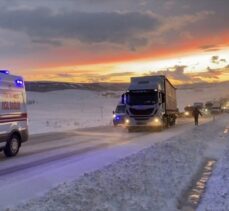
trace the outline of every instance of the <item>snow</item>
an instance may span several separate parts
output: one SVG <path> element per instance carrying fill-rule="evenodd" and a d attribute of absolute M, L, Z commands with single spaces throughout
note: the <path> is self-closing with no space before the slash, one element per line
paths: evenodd
<path fill-rule="evenodd" d="M 30 156 L 20 157 L 12 161 L 8 160 L 1 163 L 0 170 L 7 166 L 25 164 L 40 159 L 72 152 L 73 156 L 40 166 L 16 173 L 0 179 L 0 185 L 2 194 L 0 198 L 0 208 L 7 207 L 13 210 L 116 210 L 149 210 L 176 211 L 183 191 L 188 187 L 193 176 L 199 168 L 203 160 L 207 157 L 218 159 L 215 171 L 209 181 L 206 194 L 197 210 L 228 210 L 228 204 L 224 200 L 228 201 L 229 187 L 224 183 L 229 177 L 229 173 L 227 165 L 229 160 L 229 150 L 228 135 L 223 132 L 228 122 L 229 116 L 225 114 L 225 117 L 219 116 L 212 122 L 196 127 L 184 120 L 177 126 L 161 133 L 147 134 L 130 134 L 123 132 L 112 133 L 108 130 L 105 135 L 95 131 L 88 136 L 81 135 L 77 137 L 67 137 L 54 142 L 56 150 L 42 151 L 46 147 L 52 147 L 53 143 L 37 141 L 35 149 L 42 152 L 33 154 L 27 152 L 35 146 L 30 145 L 21 148 Z M 64 90 L 44 93 L 28 92 L 28 106 L 30 134 L 36 134 L 61 131 L 66 131 L 97 126 L 106 126 L 103 131 L 107 131 L 107 125 L 111 125 L 112 113 L 119 100 L 117 92 L 113 95 L 107 95 L 101 92 L 80 90 Z M 227 90 L 223 87 L 198 88 L 177 90 L 178 104 L 181 111 L 185 105 L 216 99 L 227 96 Z M 94 147 L 105 144 L 102 148 L 82 154 L 74 156 L 74 152 L 78 152 L 86 147 Z M 206 123 L 210 119 L 206 119 L 201 122 Z M 64 149 L 60 148 L 64 142 Z M 74 142 L 80 143 L 74 146 Z"/>
<path fill-rule="evenodd" d="M 208 183 L 207 190 L 204 196 L 200 205 L 197 210 L 200 211 L 204 210 L 213 211 L 225 211 L 229 210 L 229 170 L 228 166 L 229 160 L 229 136 L 228 132 L 229 126 L 229 116 L 227 116 L 228 118 L 227 120 L 223 122 L 223 129 L 214 143 L 216 145 L 211 147 L 212 151 L 209 153 L 212 155 L 218 160 L 217 165 Z"/>
<path fill-rule="evenodd" d="M 193 85 L 193 87 L 189 89 L 178 89 L 177 92 L 177 96 L 178 106 L 181 111 L 182 111 L 185 106 L 189 105 L 193 105 L 194 102 L 202 102 L 206 103 L 208 101 L 213 101 L 218 100 L 221 98 L 229 98 L 228 90 L 229 88 L 229 84 L 215 84 L 215 86 L 201 87 L 195 87 L 195 85 Z"/>
<path fill-rule="evenodd" d="M 214 152 L 215 141 L 220 138 L 228 140 L 228 136 L 222 134 L 225 124 L 229 124 L 229 115 L 216 117 L 217 119 L 199 127 L 193 127 L 185 130 L 168 139 L 154 143 L 150 134 L 143 137 L 137 137 L 138 141 L 134 142 L 133 146 L 139 147 L 138 143 L 145 142 L 141 151 L 137 151 L 133 155 L 134 149 L 126 158 L 127 152 L 122 159 L 91 172 L 86 173 L 73 181 L 62 184 L 53 189 L 41 197 L 29 201 L 16 207 L 12 210 L 83 210 L 121 210 L 137 210 L 168 210 L 172 211 L 178 210 L 177 207 L 182 193 L 190 183 L 192 177 L 199 168 L 203 160 L 207 156 L 220 156 L 223 148 L 219 149 Z M 216 171 L 215 176 L 219 173 L 229 178 L 224 168 L 224 172 Z M 217 197 L 228 197 L 224 194 L 229 189 L 226 185 L 227 189 L 223 189 L 224 193 Z M 228 160 L 228 156 L 226 153 L 226 163 L 223 164 L 225 169 Z M 201 206 L 198 210 L 205 210 Z M 215 190 L 220 191 L 222 186 Z M 121 152 L 120 147 L 117 152 Z M 223 140 L 222 144 L 226 143 Z M 220 165 L 217 168 L 221 169 Z M 220 181 L 218 180 L 215 185 Z"/>
<path fill-rule="evenodd" d="M 111 124 L 112 116 L 112 112 L 115 108 L 119 99 L 110 97 L 103 96 L 101 92 L 97 92 L 80 90 L 65 90 L 63 91 L 56 91 L 43 93 L 33 92 L 28 92 L 27 94 L 28 102 L 33 103 L 28 105 L 29 123 L 30 134 L 34 134 L 47 132 L 60 131 L 64 131 L 79 128 L 92 127 L 94 126 L 107 125 Z"/>
<path fill-rule="evenodd" d="M 0 198 L 0 209 L 4 207 L 16 204 L 22 201 L 37 197 L 45 192 L 61 183 L 71 181 L 76 179 L 84 174 L 100 169 L 119 160 L 150 146 L 164 141 L 172 137 L 180 134 L 187 130 L 189 130 L 194 126 L 186 123 L 187 124 L 179 124 L 175 127 L 167 130 L 162 133 L 137 133 L 130 134 L 120 128 L 120 131 L 118 128 L 113 131 L 106 128 L 101 133 L 98 127 L 94 132 L 85 131 L 81 134 L 81 132 L 76 132 L 82 135 L 68 138 L 67 133 L 65 139 L 58 140 L 53 143 L 46 143 L 33 141 L 29 144 L 22 147 L 20 155 L 30 153 L 30 156 L 20 156 L 13 160 L 7 160 L 0 166 L 0 170 L 8 167 L 19 166 L 22 164 L 29 164 L 34 161 L 58 155 L 62 159 L 49 163 L 44 163 L 43 165 L 14 173 L 1 178 L 0 183 L 1 191 L 5 193 Z M 35 150 L 42 148 L 47 149 L 52 145 L 62 145 L 74 143 L 76 144 L 69 147 L 62 147 L 62 149 L 45 151 L 37 154 Z M 88 152 L 83 154 L 78 154 L 77 152 L 89 146 L 92 147 L 104 143 L 109 145 L 107 146 L 95 151 Z M 74 152 L 75 156 L 63 159 L 61 155 L 70 152 Z M 14 199 L 12 204 L 11 198 Z M 23 187 L 31 187 L 26 189 Z"/>
<path fill-rule="evenodd" d="M 65 131 L 73 129 L 107 125 L 112 125 L 112 112 L 120 100 L 121 92 L 107 91 L 102 92 L 81 90 L 63 90 L 61 91 L 56 91 L 40 93 L 38 92 L 28 92 L 27 96 L 29 104 L 28 107 L 30 134 L 35 134 L 47 132 Z M 203 88 L 177 89 L 177 96 L 178 106 L 181 112 L 185 106 L 194 102 L 205 102 L 211 100 L 218 99 L 222 97 L 228 97 L 228 87 L 224 86 L 212 86 L 210 87 Z"/>

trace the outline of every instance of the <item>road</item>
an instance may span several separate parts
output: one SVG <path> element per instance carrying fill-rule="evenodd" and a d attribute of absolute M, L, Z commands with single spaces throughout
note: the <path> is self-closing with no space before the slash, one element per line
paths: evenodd
<path fill-rule="evenodd" d="M 124 157 L 137 152 L 156 143 L 161 142 L 182 133 L 186 130 L 193 128 L 192 120 L 184 120 L 178 123 L 176 127 L 168 129 L 162 132 L 157 132 L 151 133 L 147 132 L 129 133 L 124 128 L 115 128 L 110 126 L 78 130 L 59 133 L 50 133 L 31 136 L 29 142 L 22 145 L 20 152 L 16 158 L 6 159 L 1 153 L 0 158 L 0 185 L 1 189 L 0 202 L 0 209 L 4 207 L 12 205 L 12 197 L 15 204 L 27 199 L 33 198 L 47 191 L 51 188 L 61 183 L 71 181 L 88 172 L 96 170 L 112 163 Z M 203 123 L 210 120 L 203 120 Z"/>
<path fill-rule="evenodd" d="M 30 141 L 26 143 L 21 147 L 20 152 L 18 156 L 11 159 L 6 159 L 2 154 L 1 159 L 2 163 L 0 169 L 0 178 L 2 176 L 37 167 L 45 164 L 46 165 L 51 162 L 55 162 L 75 156 L 75 157 L 93 151 L 106 148 L 112 146 L 126 143 L 137 137 L 141 137 L 149 133 L 135 133 L 129 134 L 122 128 L 115 128 L 106 126 L 108 127 L 102 127 L 86 129 L 86 130 L 55 133 L 50 133 L 38 135 L 31 136 Z M 23 160 L 27 162 L 19 162 Z"/>

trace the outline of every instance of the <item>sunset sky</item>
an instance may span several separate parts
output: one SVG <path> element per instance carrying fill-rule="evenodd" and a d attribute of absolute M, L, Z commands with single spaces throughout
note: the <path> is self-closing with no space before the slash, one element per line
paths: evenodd
<path fill-rule="evenodd" d="M 1 69 L 9 69 L 12 73 L 23 75 L 26 80 L 60 81 L 77 82 L 128 82 L 130 77 L 157 74 L 165 74 L 176 84 L 203 82 L 217 82 L 229 80 L 229 0 L 38 0 L 0 0 L 1 9 L 0 18 L 0 55 Z"/>

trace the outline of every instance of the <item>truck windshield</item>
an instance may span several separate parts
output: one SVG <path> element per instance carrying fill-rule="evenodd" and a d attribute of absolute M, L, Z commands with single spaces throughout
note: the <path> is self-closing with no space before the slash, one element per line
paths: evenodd
<path fill-rule="evenodd" d="M 115 113 L 125 113 L 126 106 L 124 105 L 118 105 L 116 108 Z"/>
<path fill-rule="evenodd" d="M 157 92 L 153 91 L 151 92 L 130 92 L 128 97 L 127 102 L 130 105 L 152 105 L 156 103 L 157 103 L 158 97 Z"/>

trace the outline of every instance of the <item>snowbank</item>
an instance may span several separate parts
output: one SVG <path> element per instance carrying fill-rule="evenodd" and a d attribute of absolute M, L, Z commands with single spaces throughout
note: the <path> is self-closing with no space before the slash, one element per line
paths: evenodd
<path fill-rule="evenodd" d="M 224 144 L 228 139 L 228 134 L 223 133 L 225 126 L 229 124 L 229 115 L 218 116 L 216 120 L 192 129 L 188 130 L 184 133 L 169 139 L 165 141 L 156 143 L 152 140 L 153 145 L 137 153 L 133 154 L 114 163 L 90 173 L 85 174 L 72 182 L 62 184 L 51 190 L 43 196 L 26 202 L 12 209 L 16 211 L 37 210 L 48 210 L 63 211 L 67 210 L 98 211 L 102 210 L 113 211 L 131 210 L 135 211 L 144 210 L 177 211 L 178 206 L 182 200 L 182 192 L 186 191 L 193 177 L 197 172 L 203 161 L 207 157 L 221 158 L 220 157 L 225 146 Z M 223 182 L 228 180 L 228 160 L 229 154 L 227 153 L 211 179 L 212 186 L 209 186 L 206 196 L 198 210 L 227 210 L 228 202 L 224 202 L 224 196 L 227 200 L 229 187 Z M 146 138 L 144 137 L 139 137 L 139 143 Z M 146 136 L 148 140 L 151 136 Z M 219 203 L 217 206 L 213 203 Z M 229 151 L 229 146 L 226 150 Z"/>
<path fill-rule="evenodd" d="M 201 203 L 197 210 L 200 211 L 206 210 L 209 211 L 228 211 L 229 209 L 229 165 L 228 167 L 229 159 L 229 132 L 228 134 L 229 128 L 229 118 L 228 118 L 224 125 L 225 130 L 221 132 L 220 136 L 216 140 L 217 144 L 220 145 L 224 142 L 223 148 L 225 148 L 221 150 L 221 157 L 219 154 L 218 157 L 219 158 L 217 163 L 216 168 L 213 172 L 213 174 L 210 179 L 208 183 L 206 193 L 205 193 Z M 213 150 L 217 151 L 217 147 L 213 147 Z"/>
<path fill-rule="evenodd" d="M 119 211 L 130 210 L 136 211 L 143 210 L 177 210 L 178 202 L 182 192 L 190 182 L 191 178 L 196 172 L 200 165 L 210 137 L 214 136 L 219 127 L 216 121 L 194 129 L 179 136 L 170 139 L 162 143 L 158 143 L 153 146 L 133 155 L 123 159 L 102 169 L 85 175 L 73 182 L 61 185 L 47 193 L 44 197 L 30 201 L 26 204 L 20 206 L 14 210 L 18 211 L 23 210 L 84 210 L 84 211 L 99 210 Z"/>

